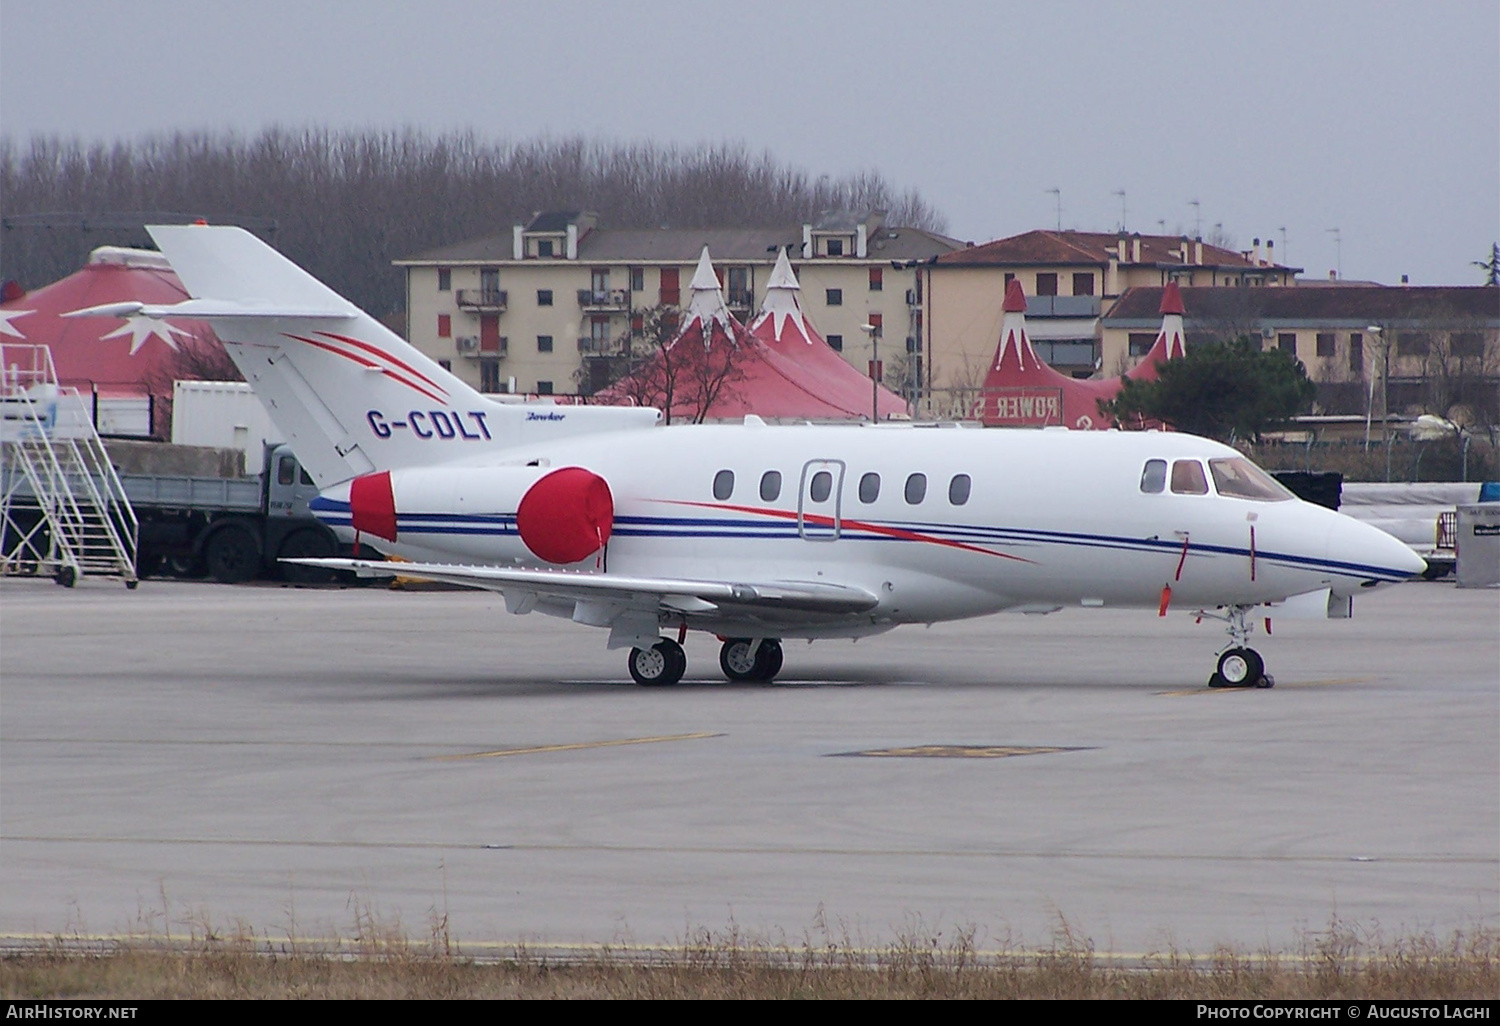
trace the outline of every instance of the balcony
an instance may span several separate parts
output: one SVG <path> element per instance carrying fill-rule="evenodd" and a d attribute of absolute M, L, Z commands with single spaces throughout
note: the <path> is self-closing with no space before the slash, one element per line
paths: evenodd
<path fill-rule="evenodd" d="M 579 289 L 577 293 L 580 308 L 587 312 L 624 312 L 630 309 L 630 291 L 621 289 L 609 290 Z"/>
<path fill-rule="evenodd" d="M 617 339 L 605 337 L 580 336 L 577 341 L 578 350 L 581 354 L 590 355 L 614 355 L 619 348 Z"/>
<path fill-rule="evenodd" d="M 493 312 L 503 312 L 507 309 L 508 295 L 507 290 L 493 289 L 459 289 L 456 293 L 456 300 L 459 307 L 466 310 Z"/>
<path fill-rule="evenodd" d="M 748 311 L 754 307 L 754 295 L 753 290 L 749 289 L 728 288 L 727 293 L 727 304 L 730 309 L 736 311 L 741 310 Z"/>
<path fill-rule="evenodd" d="M 495 339 L 484 339 L 478 336 L 460 336 L 455 339 L 456 349 L 461 356 L 472 358 L 502 358 L 508 355 L 508 337 L 502 337 Z"/>

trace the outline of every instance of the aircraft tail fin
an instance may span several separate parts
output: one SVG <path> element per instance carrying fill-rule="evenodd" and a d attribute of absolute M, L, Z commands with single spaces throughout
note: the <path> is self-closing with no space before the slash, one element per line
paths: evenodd
<path fill-rule="evenodd" d="M 577 408 L 543 418 L 527 415 L 527 407 L 488 399 L 255 236 L 236 226 L 150 226 L 150 233 L 193 299 L 170 307 L 138 307 L 144 316 L 200 318 L 208 321 L 320 489 L 375 471 L 442 462 L 479 455 L 487 448 L 514 446 L 545 431 L 552 437 L 655 423 L 655 411 Z M 97 313 L 124 314 L 99 308 Z"/>

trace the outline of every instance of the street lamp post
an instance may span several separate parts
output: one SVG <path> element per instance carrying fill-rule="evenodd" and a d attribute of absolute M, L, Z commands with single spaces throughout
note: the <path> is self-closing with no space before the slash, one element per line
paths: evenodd
<path fill-rule="evenodd" d="M 882 373 L 878 351 L 878 342 L 880 335 L 880 327 L 872 324 L 867 323 L 860 326 L 860 329 L 869 335 L 872 347 L 872 356 L 869 370 L 872 383 L 872 403 L 871 422 L 876 424 L 879 420 L 878 408 L 879 402 L 879 390 Z"/>

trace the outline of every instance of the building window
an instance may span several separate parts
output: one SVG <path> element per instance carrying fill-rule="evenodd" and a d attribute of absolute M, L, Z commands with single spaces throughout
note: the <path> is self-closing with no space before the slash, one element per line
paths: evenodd
<path fill-rule="evenodd" d="M 448 268 L 439 268 L 437 272 L 438 286 L 438 290 L 442 292 L 451 291 L 451 270 Z"/>
<path fill-rule="evenodd" d="M 844 253 L 844 244 L 843 240 L 837 239 L 831 239 L 827 241 L 826 250 L 828 256 L 842 256 Z"/>
<path fill-rule="evenodd" d="M 842 306 L 842 290 L 837 288 L 830 288 L 826 290 L 826 305 L 831 306 Z"/>
<path fill-rule="evenodd" d="M 1015 273 L 1011 272 L 1005 272 L 1003 280 L 1004 284 L 1007 289 L 1009 285 L 1016 277 Z"/>
<path fill-rule="evenodd" d="M 1397 340 L 1397 356 L 1423 356 L 1429 354 L 1431 347 L 1430 336 L 1421 332 L 1409 332 L 1399 334 Z"/>
<path fill-rule="evenodd" d="M 1450 335 L 1450 347 L 1451 355 L 1458 357 L 1482 357 L 1484 353 L 1484 340 L 1482 334 L 1474 332 L 1463 332 Z"/>
<path fill-rule="evenodd" d="M 1058 292 L 1058 274 L 1050 272 L 1039 272 L 1036 276 L 1036 296 L 1056 296 Z"/>
<path fill-rule="evenodd" d="M 631 291 L 638 292 L 644 291 L 644 269 L 641 267 L 629 267 L 630 287 Z"/>
<path fill-rule="evenodd" d="M 499 293 L 500 287 L 500 272 L 498 268 L 482 268 L 480 272 L 481 284 L 481 290 L 487 294 Z"/>
<path fill-rule="evenodd" d="M 549 395 L 553 394 L 553 382 L 549 380 L 538 380 L 536 391 L 538 395 Z"/>
<path fill-rule="evenodd" d="M 437 362 L 443 370 L 452 372 L 452 361 L 448 359 L 441 359 Z"/>
<path fill-rule="evenodd" d="M 867 323 L 875 330 L 871 333 L 875 338 L 883 337 L 883 314 L 879 313 L 868 313 Z"/>
<path fill-rule="evenodd" d="M 1093 273 L 1075 273 L 1072 280 L 1073 296 L 1093 296 L 1095 287 L 1095 277 Z"/>
<path fill-rule="evenodd" d="M 843 348 L 843 340 L 842 335 L 834 334 L 826 336 L 826 340 L 829 346 L 836 352 L 842 352 Z"/>
<path fill-rule="evenodd" d="M 1145 357 L 1156 341 L 1157 333 L 1131 332 L 1128 337 L 1129 356 L 1134 357 Z"/>
<path fill-rule="evenodd" d="M 539 335 L 537 338 L 537 351 L 540 353 L 549 353 L 553 352 L 553 337 L 550 335 Z"/>
<path fill-rule="evenodd" d="M 1331 357 L 1335 356 L 1336 350 L 1335 334 L 1331 333 L 1318 333 L 1316 337 L 1316 355 L 1319 357 Z"/>
<path fill-rule="evenodd" d="M 1363 374 L 1363 339 L 1361 333 L 1351 333 L 1349 343 L 1349 371 Z"/>
<path fill-rule="evenodd" d="M 439 338 L 448 338 L 452 337 L 451 324 L 451 316 L 447 314 L 439 314 L 437 332 Z"/>
<path fill-rule="evenodd" d="M 539 289 L 537 292 L 537 305 L 540 307 L 551 307 L 553 304 L 553 291 L 550 289 Z"/>
<path fill-rule="evenodd" d="M 883 267 L 871 267 L 869 270 L 869 290 L 873 292 L 883 291 Z"/>
<path fill-rule="evenodd" d="M 551 258 L 554 254 L 554 242 L 551 240 L 538 240 L 537 245 L 537 253 L 538 257 Z"/>
<path fill-rule="evenodd" d="M 481 359 L 479 363 L 480 375 L 480 392 L 495 393 L 500 392 L 500 384 L 499 361 L 495 359 Z"/>
<path fill-rule="evenodd" d="M 1295 357 L 1297 352 L 1296 339 L 1296 333 L 1279 333 L 1277 337 L 1277 346 L 1280 351 L 1288 353 Z"/>

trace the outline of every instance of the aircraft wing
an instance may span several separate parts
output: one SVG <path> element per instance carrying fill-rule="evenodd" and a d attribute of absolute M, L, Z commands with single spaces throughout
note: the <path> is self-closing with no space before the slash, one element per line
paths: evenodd
<path fill-rule="evenodd" d="M 858 587 L 817 582 L 726 582 L 539 569 L 515 569 L 492 566 L 380 561 L 342 558 L 301 558 L 282 561 L 356 573 L 360 576 L 411 577 L 503 592 L 512 611 L 526 611 L 540 599 L 607 603 L 618 607 L 664 609 L 690 614 L 725 613 L 778 610 L 828 614 L 854 614 L 876 607 L 878 596 Z"/>

